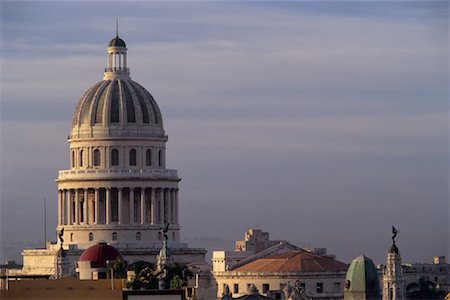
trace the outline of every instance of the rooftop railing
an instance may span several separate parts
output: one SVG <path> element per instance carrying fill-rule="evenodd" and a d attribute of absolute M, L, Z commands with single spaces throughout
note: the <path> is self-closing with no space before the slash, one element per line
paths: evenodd
<path fill-rule="evenodd" d="M 98 178 L 101 177 L 111 178 L 112 177 L 123 176 L 132 178 L 147 177 L 161 178 L 178 179 L 177 170 L 173 169 L 110 169 L 84 169 L 80 170 L 60 170 L 58 179 L 75 179 L 83 177 L 93 176 Z"/>

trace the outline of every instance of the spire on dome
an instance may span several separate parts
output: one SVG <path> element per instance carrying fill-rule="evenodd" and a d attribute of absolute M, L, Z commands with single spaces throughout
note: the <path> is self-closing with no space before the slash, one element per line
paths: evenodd
<path fill-rule="evenodd" d="M 116 18 L 116 38 L 118 38 L 118 18 Z"/>

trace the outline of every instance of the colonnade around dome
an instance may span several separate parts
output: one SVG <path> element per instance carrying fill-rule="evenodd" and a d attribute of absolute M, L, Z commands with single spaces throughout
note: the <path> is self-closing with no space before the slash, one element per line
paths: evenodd
<path fill-rule="evenodd" d="M 172 188 L 111 188 L 102 188 L 66 189 L 58 191 L 58 225 L 68 225 L 127 224 L 138 224 L 142 225 L 149 224 L 153 225 L 178 224 L 178 189 Z"/>

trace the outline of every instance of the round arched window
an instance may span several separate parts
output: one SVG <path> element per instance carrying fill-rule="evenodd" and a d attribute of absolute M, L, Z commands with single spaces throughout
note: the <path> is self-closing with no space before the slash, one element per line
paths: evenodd
<path fill-rule="evenodd" d="M 151 149 L 147 149 L 146 152 L 146 166 L 151 166 L 152 164 L 152 151 Z"/>
<path fill-rule="evenodd" d="M 158 166 L 161 167 L 162 167 L 163 158 L 162 155 L 162 150 L 159 150 L 158 153 Z"/>
<path fill-rule="evenodd" d="M 93 165 L 96 166 L 100 166 L 100 151 L 99 149 L 95 149 L 93 153 Z"/>
<path fill-rule="evenodd" d="M 111 165 L 114 166 L 118 166 L 119 164 L 119 153 L 118 149 L 112 149 L 111 154 Z"/>
<path fill-rule="evenodd" d="M 80 150 L 79 157 L 79 166 L 82 167 L 83 165 L 83 150 Z"/>
<path fill-rule="evenodd" d="M 132 166 L 136 166 L 136 151 L 135 149 L 131 149 L 129 155 L 129 165 Z"/>

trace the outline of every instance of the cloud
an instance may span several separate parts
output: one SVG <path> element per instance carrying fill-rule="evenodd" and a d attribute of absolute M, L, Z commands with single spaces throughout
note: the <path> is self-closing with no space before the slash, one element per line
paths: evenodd
<path fill-rule="evenodd" d="M 148 88 L 160 105 L 169 137 L 168 164 L 182 175 L 181 196 L 183 234 L 188 237 L 220 235 L 227 239 L 236 239 L 250 226 L 259 226 L 277 236 L 332 248 L 337 255 L 349 258 L 367 249 L 373 257 L 384 258 L 385 246 L 379 246 L 386 234 L 381 223 L 399 224 L 405 234 L 403 242 L 408 248 L 403 257 L 428 258 L 445 250 L 444 241 L 433 243 L 433 236 L 447 236 L 448 162 L 448 30 L 446 18 L 439 17 L 443 7 L 422 3 L 412 5 L 337 3 L 312 4 L 308 2 L 258 3 L 178 3 L 142 2 L 106 4 L 102 3 L 2 4 L 2 24 L 5 41 L 2 45 L 2 206 L 12 213 L 2 213 L 2 221 L 12 225 L 17 218 L 40 222 L 34 212 L 40 208 L 42 195 L 56 198 L 54 180 L 57 170 L 66 168 L 68 155 L 66 140 L 74 107 L 84 91 L 102 78 L 106 60 L 105 45 L 114 34 L 114 15 L 120 16 L 120 33 L 127 43 L 132 78 Z M 18 227 L 16 232 L 8 233 L 8 240 L 27 235 L 27 227 Z M 423 246 L 424 241 L 434 245 L 428 249 Z M 427 219 L 427 227 L 416 220 Z M 29 231 L 30 239 L 39 234 Z M 417 231 L 425 238 L 416 239 Z"/>

